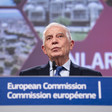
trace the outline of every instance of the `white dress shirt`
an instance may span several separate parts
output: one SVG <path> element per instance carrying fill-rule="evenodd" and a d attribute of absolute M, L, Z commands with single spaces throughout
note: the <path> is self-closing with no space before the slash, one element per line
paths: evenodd
<path fill-rule="evenodd" d="M 70 72 L 70 63 L 71 63 L 70 59 L 63 65 L 62 66 L 66 69 L 63 69 L 60 73 L 61 77 L 68 77 Z M 52 64 L 51 60 L 50 62 L 49 60 L 50 68 L 50 75 L 51 77 L 55 75 L 54 74 L 56 73 L 56 70 L 53 71 Z"/>

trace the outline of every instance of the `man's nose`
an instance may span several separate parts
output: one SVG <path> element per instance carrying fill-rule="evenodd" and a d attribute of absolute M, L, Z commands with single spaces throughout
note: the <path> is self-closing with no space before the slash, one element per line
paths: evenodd
<path fill-rule="evenodd" d="M 52 42 L 52 44 L 57 44 L 58 43 L 58 39 L 55 37 L 53 37 Z"/>

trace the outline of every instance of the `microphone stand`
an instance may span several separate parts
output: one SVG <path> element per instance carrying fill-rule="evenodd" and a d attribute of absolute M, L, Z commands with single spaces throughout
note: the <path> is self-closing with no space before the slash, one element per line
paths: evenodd
<path fill-rule="evenodd" d="M 53 73 L 53 77 L 54 75 L 54 71 L 56 68 L 56 64 L 54 60 L 52 63 Z"/>

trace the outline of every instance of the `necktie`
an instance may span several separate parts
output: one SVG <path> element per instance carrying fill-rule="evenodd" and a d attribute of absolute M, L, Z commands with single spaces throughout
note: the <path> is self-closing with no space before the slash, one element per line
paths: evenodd
<path fill-rule="evenodd" d="M 64 69 L 62 66 L 58 66 L 56 69 L 55 77 L 56 76 L 60 76 L 60 72 Z"/>

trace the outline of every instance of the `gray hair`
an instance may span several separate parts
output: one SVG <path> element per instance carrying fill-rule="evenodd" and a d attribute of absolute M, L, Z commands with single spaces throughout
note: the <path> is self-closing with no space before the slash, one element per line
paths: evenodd
<path fill-rule="evenodd" d="M 54 23 L 50 23 L 47 27 L 46 25 L 44 32 L 43 33 L 43 45 L 45 41 L 45 34 L 48 29 L 52 26 L 58 26 L 62 27 L 66 29 L 66 35 L 69 40 L 73 40 L 72 39 L 69 29 L 65 26 L 61 24 L 53 22 Z"/>

